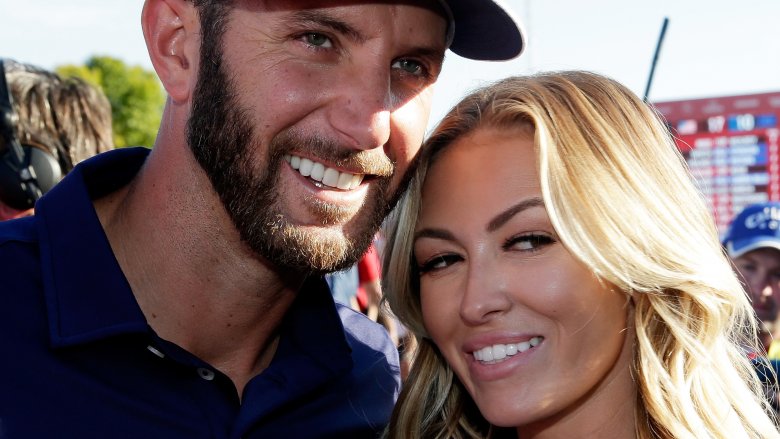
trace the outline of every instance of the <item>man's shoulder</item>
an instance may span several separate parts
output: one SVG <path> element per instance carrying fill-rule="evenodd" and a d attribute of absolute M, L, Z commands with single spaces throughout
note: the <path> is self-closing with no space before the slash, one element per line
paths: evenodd
<path fill-rule="evenodd" d="M 341 304 L 337 304 L 338 313 L 343 323 L 345 336 L 351 351 L 353 365 L 348 379 L 350 383 L 347 387 L 353 390 L 349 392 L 350 404 L 355 407 L 359 407 L 364 416 L 371 418 L 371 424 L 381 429 L 387 422 L 401 387 L 399 359 L 397 348 L 383 326 L 371 320 L 363 314 Z"/>
<path fill-rule="evenodd" d="M 336 305 L 339 316 L 346 332 L 354 335 L 369 347 L 376 349 L 385 347 L 385 343 L 392 343 L 388 334 L 384 327 L 368 318 L 366 315 L 351 308 L 343 304 L 337 302 Z"/>
<path fill-rule="evenodd" d="M 34 217 L 27 217 L 18 219 L 3 221 L 0 222 L 0 247 L 4 247 L 12 243 L 31 243 L 37 241 L 37 235 Z"/>
<path fill-rule="evenodd" d="M 366 315 L 341 304 L 337 303 L 337 310 L 343 325 L 347 341 L 353 353 L 353 360 L 357 366 L 375 366 L 378 360 L 384 362 L 392 369 L 397 369 L 399 364 L 397 349 L 386 330 L 383 326 L 369 319 Z"/>
<path fill-rule="evenodd" d="M 6 328 L 17 320 L 11 317 L 26 313 L 20 311 L 25 305 L 20 303 L 29 299 L 35 301 L 39 295 L 32 293 L 39 288 L 41 281 L 40 247 L 35 217 L 26 217 L 17 219 L 0 222 L 0 280 L 0 318 L 3 322 L 0 327 Z"/>
<path fill-rule="evenodd" d="M 391 406 L 400 385 L 398 351 L 384 327 L 371 320 L 365 315 L 339 303 L 335 303 L 323 278 L 319 277 L 311 277 L 303 286 L 296 301 L 285 320 L 285 327 L 290 336 L 289 340 L 295 340 L 298 348 L 317 361 L 322 361 L 323 368 L 343 377 L 336 382 L 345 389 L 363 388 L 367 386 L 383 394 Z"/>
<path fill-rule="evenodd" d="M 7 289 L 13 282 L 12 278 L 23 278 L 22 273 L 38 268 L 39 252 L 39 239 L 35 219 L 31 217 L 17 219 L 0 222 L 0 277 L 4 279 L 2 283 Z"/>

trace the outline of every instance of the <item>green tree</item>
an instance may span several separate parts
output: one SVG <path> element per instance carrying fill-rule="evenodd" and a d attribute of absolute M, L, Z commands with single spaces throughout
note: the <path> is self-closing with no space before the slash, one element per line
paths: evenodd
<path fill-rule="evenodd" d="M 139 66 L 128 66 L 121 60 L 106 56 L 93 56 L 83 66 L 71 65 L 60 66 L 56 69 L 59 74 L 66 77 L 77 76 L 102 88 L 112 106 L 114 141 L 116 147 L 135 146 L 151 146 L 154 142 L 161 118 L 165 97 L 162 87 L 155 73 L 145 70 Z"/>

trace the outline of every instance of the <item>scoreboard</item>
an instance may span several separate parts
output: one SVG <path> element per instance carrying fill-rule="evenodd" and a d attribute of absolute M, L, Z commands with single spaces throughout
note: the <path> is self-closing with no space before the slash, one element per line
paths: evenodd
<path fill-rule="evenodd" d="M 652 103 L 665 119 L 679 148 L 686 160 L 697 185 L 705 197 L 722 235 L 730 222 L 745 206 L 756 202 L 780 200 L 780 150 L 778 146 L 780 110 L 780 92 L 760 94 Z"/>

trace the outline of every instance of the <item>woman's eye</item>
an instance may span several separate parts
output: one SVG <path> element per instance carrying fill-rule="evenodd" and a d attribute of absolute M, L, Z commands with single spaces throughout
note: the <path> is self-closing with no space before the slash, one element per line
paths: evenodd
<path fill-rule="evenodd" d="M 505 249 L 516 249 L 522 251 L 527 251 L 531 252 L 540 250 L 543 247 L 554 243 L 555 241 L 552 237 L 544 234 L 529 234 L 525 235 L 521 235 L 513 237 L 507 240 L 504 246 Z"/>
<path fill-rule="evenodd" d="M 442 269 L 447 267 L 460 260 L 460 256 L 452 254 L 448 254 L 446 255 L 438 255 L 431 258 L 420 264 L 419 263 L 418 269 L 420 274 L 424 274 L 432 271 Z"/>
<path fill-rule="evenodd" d="M 310 32 L 303 35 L 303 38 L 306 43 L 312 46 L 319 48 L 332 48 L 333 46 L 332 42 L 329 37 L 319 33 Z"/>
<path fill-rule="evenodd" d="M 392 67 L 402 70 L 406 73 L 418 76 L 427 76 L 427 72 L 423 64 L 418 61 L 411 59 L 399 59 L 392 64 Z"/>

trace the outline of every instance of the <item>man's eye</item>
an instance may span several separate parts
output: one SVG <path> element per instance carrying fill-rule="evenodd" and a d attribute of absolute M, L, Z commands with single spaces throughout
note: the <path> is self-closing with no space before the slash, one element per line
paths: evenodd
<path fill-rule="evenodd" d="M 410 59 L 402 59 L 395 61 L 392 65 L 393 68 L 401 69 L 406 73 L 419 76 L 426 76 L 426 71 L 424 66 L 420 62 Z"/>
<path fill-rule="evenodd" d="M 304 41 L 308 44 L 320 48 L 329 48 L 333 47 L 332 42 L 329 37 L 319 33 L 308 33 L 303 35 Z"/>

